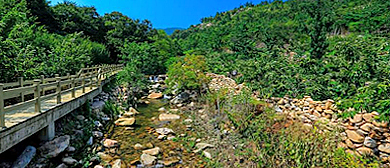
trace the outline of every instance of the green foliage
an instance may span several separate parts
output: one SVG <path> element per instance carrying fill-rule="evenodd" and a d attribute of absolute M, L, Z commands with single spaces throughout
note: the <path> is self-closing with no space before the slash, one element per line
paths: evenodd
<path fill-rule="evenodd" d="M 185 57 L 179 58 L 174 63 L 169 66 L 167 75 L 169 77 L 166 82 L 171 90 L 175 89 L 184 90 L 195 90 L 200 93 L 205 87 L 209 80 L 205 73 L 206 73 L 207 69 L 205 58 L 203 56 L 191 55 L 186 55 Z"/>

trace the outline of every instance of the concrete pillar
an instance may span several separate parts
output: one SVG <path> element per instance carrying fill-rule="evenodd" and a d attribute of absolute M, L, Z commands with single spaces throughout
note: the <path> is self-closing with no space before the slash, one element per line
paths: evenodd
<path fill-rule="evenodd" d="M 55 123 L 54 121 L 50 121 L 48 126 L 44 128 L 40 131 L 39 132 L 38 138 L 42 141 L 49 141 L 53 139 L 54 139 L 55 135 Z"/>

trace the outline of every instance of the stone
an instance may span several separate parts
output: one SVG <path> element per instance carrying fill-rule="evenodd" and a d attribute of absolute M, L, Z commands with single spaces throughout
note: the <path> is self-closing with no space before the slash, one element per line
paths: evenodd
<path fill-rule="evenodd" d="M 363 114 L 363 119 L 368 122 L 371 122 L 373 118 L 373 114 L 369 113 L 365 113 L 367 114 Z"/>
<path fill-rule="evenodd" d="M 383 144 L 382 144 L 378 146 L 378 150 L 385 153 L 390 154 L 390 143 L 385 143 Z"/>
<path fill-rule="evenodd" d="M 95 126 L 101 128 L 99 127 L 103 127 L 103 125 L 98 121 L 94 121 Z"/>
<path fill-rule="evenodd" d="M 169 111 L 174 113 L 179 112 L 179 109 L 170 109 Z"/>
<path fill-rule="evenodd" d="M 62 158 L 62 162 L 68 165 L 73 165 L 78 163 L 79 162 L 71 157 L 64 157 L 66 158 Z"/>
<path fill-rule="evenodd" d="M 102 138 L 103 137 L 103 133 L 99 131 L 93 131 L 92 133 L 95 138 Z"/>
<path fill-rule="evenodd" d="M 178 159 L 168 159 L 163 161 L 164 166 L 167 166 L 168 167 L 181 161 Z"/>
<path fill-rule="evenodd" d="M 57 168 L 67 168 L 69 167 L 65 164 L 63 163 L 61 164 L 56 167 Z"/>
<path fill-rule="evenodd" d="M 373 150 L 370 148 L 365 147 L 361 147 L 355 150 L 357 151 L 357 152 L 363 155 L 372 155 L 373 154 Z"/>
<path fill-rule="evenodd" d="M 99 158 L 103 161 L 108 163 L 109 162 L 114 158 L 109 155 L 102 152 L 98 152 L 97 155 L 98 157 L 99 155 Z"/>
<path fill-rule="evenodd" d="M 119 118 L 119 119 L 115 121 L 115 125 L 120 126 L 131 126 L 135 124 L 136 119 L 134 118 Z"/>
<path fill-rule="evenodd" d="M 32 160 L 36 154 L 36 148 L 32 146 L 27 146 L 23 152 L 16 160 L 13 164 L 12 167 L 15 168 L 25 168 L 30 162 Z"/>
<path fill-rule="evenodd" d="M 118 146 L 119 145 L 118 141 L 109 139 L 105 139 L 103 143 L 103 146 L 108 148 L 112 148 Z"/>
<path fill-rule="evenodd" d="M 92 136 L 88 139 L 87 144 L 87 145 L 91 146 L 93 143 L 93 137 Z"/>
<path fill-rule="evenodd" d="M 145 148 L 140 144 L 138 143 L 134 145 L 134 149 L 136 150 L 140 150 Z"/>
<path fill-rule="evenodd" d="M 81 121 L 84 121 L 85 117 L 82 115 L 77 115 L 76 118 Z"/>
<path fill-rule="evenodd" d="M 354 117 L 349 119 L 351 123 L 358 123 L 362 121 L 362 115 L 360 114 L 356 114 Z"/>
<path fill-rule="evenodd" d="M 373 139 L 369 137 L 366 137 L 364 141 L 364 146 L 371 148 L 375 148 L 377 145 L 376 141 Z"/>
<path fill-rule="evenodd" d="M 167 135 L 160 135 L 156 138 L 159 140 L 163 140 L 166 136 Z"/>
<path fill-rule="evenodd" d="M 112 168 L 121 168 L 121 161 L 122 163 L 121 159 L 118 159 L 114 161 L 112 165 Z"/>
<path fill-rule="evenodd" d="M 174 134 L 174 131 L 172 129 L 168 128 L 157 128 L 156 131 L 157 133 L 163 135 L 167 135 L 171 133 Z"/>
<path fill-rule="evenodd" d="M 105 168 L 103 166 L 99 165 L 95 165 L 94 168 Z"/>
<path fill-rule="evenodd" d="M 167 140 L 172 140 L 176 138 L 175 136 L 169 136 L 168 135 Z"/>
<path fill-rule="evenodd" d="M 38 148 L 41 154 L 41 156 L 48 158 L 52 158 L 57 156 L 64 151 L 65 151 L 66 148 L 68 148 L 70 141 L 70 137 L 69 135 L 65 135 L 57 138 L 44 144 L 44 145 Z"/>
<path fill-rule="evenodd" d="M 345 131 L 347 134 L 348 138 L 354 142 L 359 143 L 365 142 L 364 141 L 364 137 L 355 131 L 351 130 L 347 130 Z"/>
<path fill-rule="evenodd" d="M 206 158 L 211 159 L 212 159 L 212 157 L 210 153 L 205 151 L 203 151 L 203 154 Z"/>
<path fill-rule="evenodd" d="M 95 111 L 102 111 L 105 105 L 105 102 L 103 101 L 94 101 L 91 105 L 91 109 Z"/>
<path fill-rule="evenodd" d="M 162 121 L 171 121 L 180 119 L 180 116 L 175 114 L 167 114 L 163 113 L 165 114 L 160 114 L 159 116 L 159 120 Z"/>
<path fill-rule="evenodd" d="M 335 113 L 331 110 L 324 110 L 324 113 L 328 114 L 332 114 Z"/>
<path fill-rule="evenodd" d="M 367 123 L 363 124 L 360 128 L 364 131 L 369 132 L 375 127 L 373 124 L 369 123 Z"/>
<path fill-rule="evenodd" d="M 163 94 L 161 93 L 156 93 L 154 92 L 149 95 L 148 96 L 149 99 L 159 99 L 163 97 Z"/>
<path fill-rule="evenodd" d="M 69 146 L 66 150 L 66 151 L 71 153 L 76 151 L 75 147 Z"/>
<path fill-rule="evenodd" d="M 356 147 L 353 142 L 349 139 L 348 138 L 345 142 L 348 147 L 352 149 L 355 149 Z"/>
<path fill-rule="evenodd" d="M 192 123 L 194 121 L 191 119 L 187 119 L 183 121 L 186 123 Z"/>
<path fill-rule="evenodd" d="M 146 146 L 144 147 L 149 148 L 153 148 L 155 146 L 151 143 L 148 143 L 144 145 Z"/>
<path fill-rule="evenodd" d="M 156 147 L 154 148 L 142 151 L 145 155 L 146 154 L 154 156 L 159 154 L 160 150 L 160 148 L 158 147 Z"/>
<path fill-rule="evenodd" d="M 162 107 L 157 110 L 160 112 L 166 112 L 167 110 L 163 107 Z"/>
<path fill-rule="evenodd" d="M 213 145 L 205 143 L 198 143 L 194 146 L 198 149 L 194 151 L 194 153 L 198 153 L 198 152 L 203 150 L 207 148 L 210 148 L 215 147 Z"/>
<path fill-rule="evenodd" d="M 156 161 L 157 157 L 149 155 L 144 153 L 144 154 L 141 155 L 140 159 L 142 163 L 143 164 L 147 166 L 149 166 L 153 165 Z"/>

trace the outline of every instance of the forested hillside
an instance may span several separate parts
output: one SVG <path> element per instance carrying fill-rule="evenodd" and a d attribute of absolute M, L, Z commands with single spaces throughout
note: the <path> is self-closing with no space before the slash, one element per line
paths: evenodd
<path fill-rule="evenodd" d="M 340 101 L 339 107 L 381 111 L 383 118 L 387 119 L 390 111 L 389 89 L 390 61 L 389 47 L 390 27 L 390 1 L 382 0 L 337 0 L 327 1 L 291 0 L 286 2 L 276 1 L 270 3 L 264 2 L 255 6 L 250 3 L 230 11 L 218 13 L 213 17 L 203 18 L 201 24 L 193 26 L 186 30 L 175 32 L 171 37 L 178 40 L 183 50 L 187 53 L 204 55 L 211 71 L 224 74 L 228 72 L 238 72 L 237 81 L 247 83 L 261 95 L 265 97 L 274 96 L 281 97 L 285 96 L 298 97 L 309 95 L 316 99 L 323 100 L 330 98 Z"/>
<path fill-rule="evenodd" d="M 5 0 L 0 2 L 0 36 L 1 40 L 0 49 L 0 82 L 7 82 L 14 81 L 19 77 L 23 77 L 26 79 L 33 79 L 40 75 L 51 76 L 55 74 L 63 75 L 67 73 L 73 73 L 86 66 L 107 63 L 117 63 L 130 58 L 136 62 L 138 62 L 145 73 L 161 73 L 165 71 L 164 63 L 169 54 L 175 54 L 181 50 L 175 50 L 170 48 L 173 42 L 163 31 L 158 31 L 152 27 L 151 21 L 145 20 L 134 20 L 118 12 L 113 12 L 100 16 L 94 7 L 83 7 L 71 2 L 58 3 L 51 7 L 46 0 Z M 149 59 L 152 57 L 158 57 L 158 59 Z"/>

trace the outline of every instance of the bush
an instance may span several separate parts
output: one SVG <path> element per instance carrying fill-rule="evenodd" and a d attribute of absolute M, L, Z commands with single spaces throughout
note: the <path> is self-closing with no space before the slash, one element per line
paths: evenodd
<path fill-rule="evenodd" d="M 166 82 L 171 90 L 177 89 L 182 90 L 194 90 L 200 93 L 202 92 L 202 89 L 205 89 L 209 79 L 206 75 L 207 68 L 204 56 L 187 55 L 184 57 L 178 58 L 175 63 L 171 64 L 168 68 L 168 78 Z"/>

